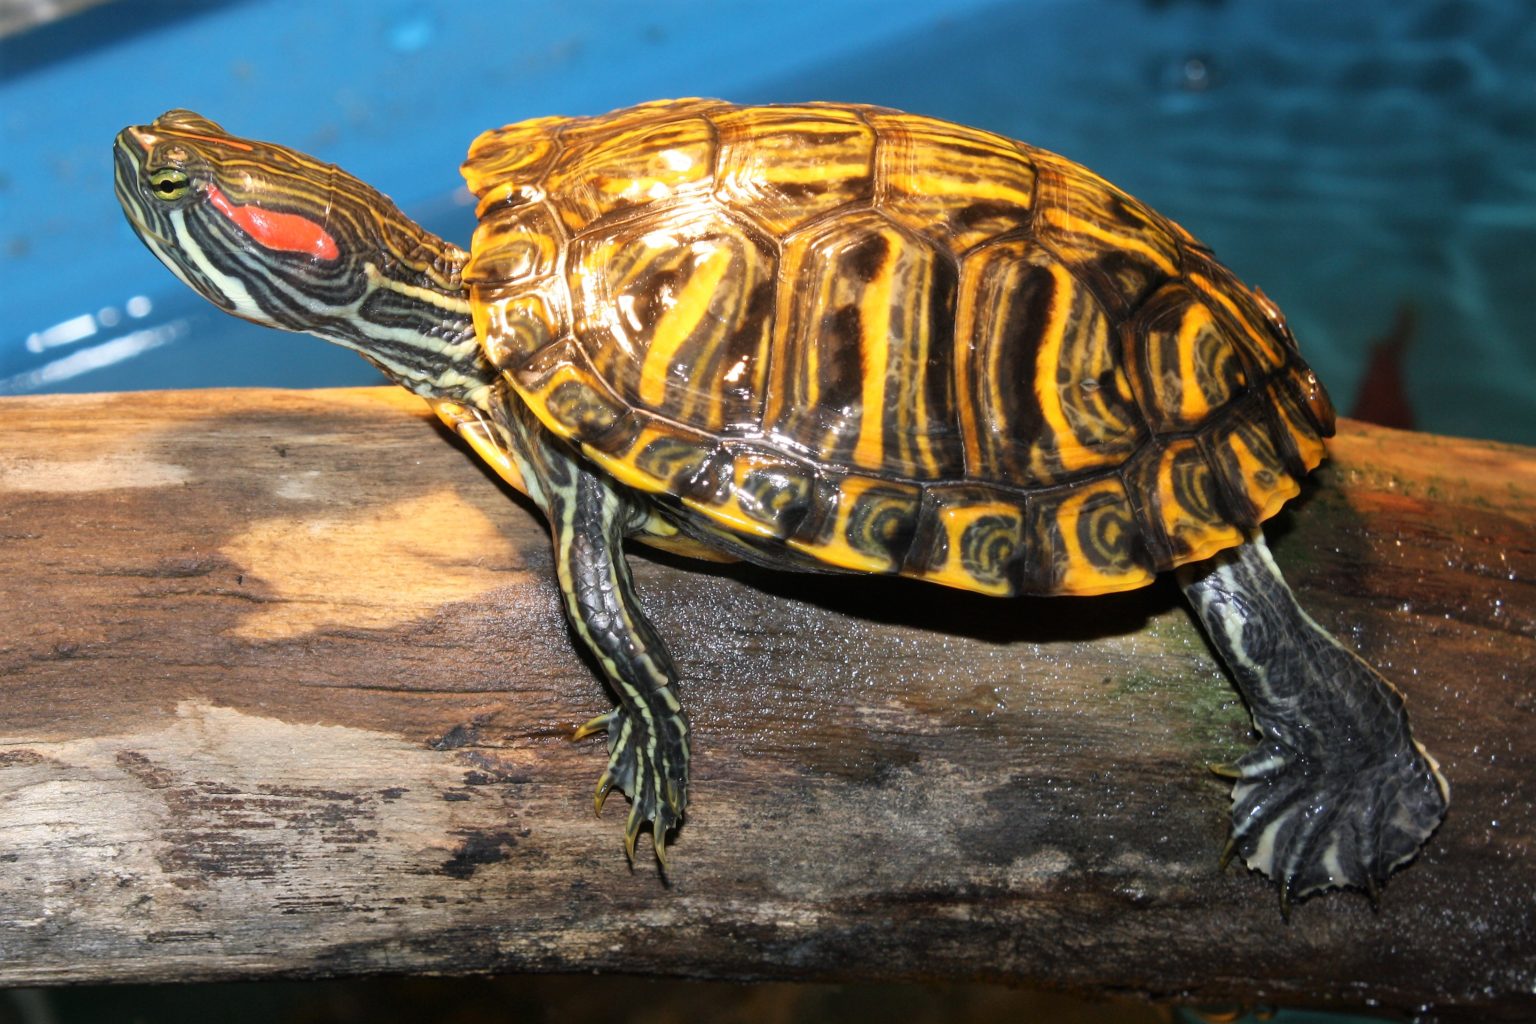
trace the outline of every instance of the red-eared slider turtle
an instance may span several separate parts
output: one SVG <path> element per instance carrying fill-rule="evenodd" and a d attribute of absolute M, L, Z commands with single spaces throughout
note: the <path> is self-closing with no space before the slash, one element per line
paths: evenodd
<path fill-rule="evenodd" d="M 1323 456 L 1334 413 L 1274 304 L 1233 277 L 1184 230 L 1076 164 L 995 134 L 885 109 L 837 104 L 743 107 L 706 99 L 651 103 L 598 117 L 543 117 L 484 133 L 463 168 L 481 219 L 469 253 L 426 232 L 363 182 L 287 148 L 238 138 L 187 110 L 121 132 L 116 143 L 116 191 L 139 237 L 181 278 L 222 309 L 264 325 L 312 333 L 355 350 L 420 397 L 549 517 L 566 613 L 618 699 L 580 732 L 607 731 L 610 754 L 597 799 L 616 786 L 629 796 L 628 849 L 649 821 L 658 855 L 685 808 L 690 746 L 673 664 L 636 598 L 620 543 L 629 535 L 671 550 L 791 569 L 901 575 L 988 594 L 1097 594 L 1139 587 L 1171 568 L 1248 703 L 1262 743 L 1234 764 L 1233 851 L 1279 882 L 1284 899 L 1332 886 L 1375 887 L 1418 850 L 1443 817 L 1449 791 L 1434 762 L 1411 737 L 1400 694 L 1297 607 L 1258 531 Z"/>

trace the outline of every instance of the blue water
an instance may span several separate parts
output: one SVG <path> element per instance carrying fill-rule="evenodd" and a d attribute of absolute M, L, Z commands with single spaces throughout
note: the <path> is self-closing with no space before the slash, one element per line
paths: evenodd
<path fill-rule="evenodd" d="M 204 5 L 127 0 L 0 42 L 0 393 L 262 384 L 300 387 L 376 380 L 357 357 L 309 339 L 260 330 L 222 316 L 177 283 L 131 236 L 112 197 L 109 143 L 118 129 L 179 105 L 196 109 L 236 132 L 302 147 L 373 182 L 433 230 L 466 243 L 471 227 L 456 169 L 468 140 L 482 128 L 533 115 L 594 113 L 656 96 L 704 94 L 746 101 L 840 99 L 886 104 L 981 125 L 1077 158 L 1184 224 L 1283 306 L 1307 354 L 1343 409 L 1351 405 L 1371 347 L 1407 308 L 1415 325 L 1403 372 L 1423 429 L 1536 443 L 1536 44 L 1536 7 L 1527 0 L 1090 0 L 760 3 L 689 0 L 641 4 L 527 2 L 506 6 L 413 0 L 249 1 Z"/>

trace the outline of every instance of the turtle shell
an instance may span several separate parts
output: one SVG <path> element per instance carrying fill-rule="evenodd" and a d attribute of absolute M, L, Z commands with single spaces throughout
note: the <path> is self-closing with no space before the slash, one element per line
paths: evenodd
<path fill-rule="evenodd" d="M 987 593 L 1091 594 L 1140 587 L 1160 571 L 1232 547 L 1299 490 L 1299 479 L 1321 460 L 1334 413 L 1274 305 L 1236 279 L 1184 230 L 1070 160 L 994 134 L 886 109 L 832 104 L 745 107 L 698 99 L 654 103 L 589 118 L 538 118 L 478 137 L 463 168 L 481 217 L 466 278 L 484 350 L 539 419 L 621 483 L 656 496 L 666 508 L 766 550 L 840 569 L 905 575 Z"/>

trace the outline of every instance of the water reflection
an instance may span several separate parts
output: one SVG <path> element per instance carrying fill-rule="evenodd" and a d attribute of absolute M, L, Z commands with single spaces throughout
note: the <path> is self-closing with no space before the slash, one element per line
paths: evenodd
<path fill-rule="evenodd" d="M 180 339 L 189 333 L 190 319 L 181 318 L 166 323 L 133 331 L 127 334 L 74 352 L 31 370 L 0 379 L 0 394 L 17 394 L 37 391 L 92 371 L 131 359 L 145 352 Z M 96 335 L 102 317 L 85 314 L 29 336 L 27 346 L 30 351 L 36 352 L 77 342 Z"/>

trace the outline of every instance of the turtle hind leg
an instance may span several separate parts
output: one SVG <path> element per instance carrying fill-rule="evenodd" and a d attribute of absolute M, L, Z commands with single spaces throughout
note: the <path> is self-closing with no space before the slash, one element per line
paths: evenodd
<path fill-rule="evenodd" d="M 1390 683 L 1301 610 L 1257 530 L 1246 544 L 1178 572 L 1185 594 L 1245 698 L 1261 743 L 1223 771 L 1234 777 L 1231 852 L 1279 883 L 1283 905 L 1315 891 L 1351 885 L 1375 894 L 1392 870 L 1412 859 L 1443 818 L 1448 804 L 1449 788 L 1434 759 L 1412 737 L 1402 698 Z"/>
<path fill-rule="evenodd" d="M 595 805 L 599 811 L 607 794 L 616 787 L 632 801 L 625 829 L 625 849 L 633 861 L 638 834 L 647 822 L 651 824 L 655 851 L 664 868 L 666 836 L 681 822 L 687 799 L 689 754 L 687 722 L 675 692 L 677 674 L 661 640 L 640 607 L 622 549 L 627 504 L 607 483 L 572 462 L 547 467 L 543 487 L 555 545 L 558 576 L 569 622 L 577 636 L 592 654 L 617 698 L 618 706 L 576 730 L 577 739 L 600 731 L 608 734 L 609 760 L 596 788 Z"/>

